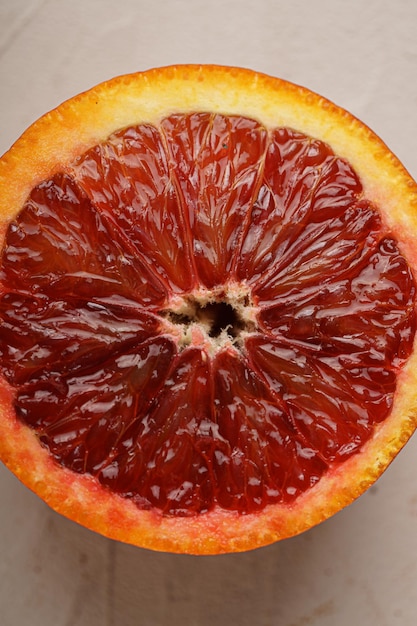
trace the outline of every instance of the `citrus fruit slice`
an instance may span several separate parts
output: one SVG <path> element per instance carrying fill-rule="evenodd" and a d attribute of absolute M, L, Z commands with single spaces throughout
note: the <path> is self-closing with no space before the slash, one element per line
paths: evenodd
<path fill-rule="evenodd" d="M 258 547 L 304 531 L 348 505 L 378 478 L 417 427 L 415 324 L 417 248 L 417 185 L 380 139 L 347 112 L 303 88 L 247 70 L 213 66 L 177 66 L 116 78 L 64 103 L 31 126 L 0 161 L 2 245 L 0 277 L 1 459 L 21 480 L 60 513 L 109 537 L 156 550 L 202 554 L 240 551 Z"/>

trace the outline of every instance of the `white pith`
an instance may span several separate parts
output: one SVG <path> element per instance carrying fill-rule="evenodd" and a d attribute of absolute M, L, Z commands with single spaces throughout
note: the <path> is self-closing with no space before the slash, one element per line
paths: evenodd
<path fill-rule="evenodd" d="M 199 287 L 189 293 L 181 295 L 173 295 L 163 312 L 165 331 L 172 336 L 180 350 L 188 346 L 198 347 L 204 350 L 209 356 L 213 356 L 224 348 L 239 349 L 246 337 L 257 330 L 258 326 L 257 319 L 259 308 L 254 303 L 249 286 L 240 282 L 230 282 L 224 285 L 211 289 Z M 216 303 L 230 305 L 243 325 L 233 338 L 228 332 L 230 324 L 221 329 L 220 335 L 214 337 L 210 335 L 213 325 L 213 320 L 210 311 L 205 309 L 208 305 Z M 184 321 L 172 321 L 174 316 L 189 318 Z"/>

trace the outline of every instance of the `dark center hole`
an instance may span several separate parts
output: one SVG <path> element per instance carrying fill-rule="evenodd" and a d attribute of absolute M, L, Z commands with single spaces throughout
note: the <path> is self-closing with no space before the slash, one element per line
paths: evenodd
<path fill-rule="evenodd" d="M 196 317 L 204 321 L 209 324 L 208 336 L 215 338 L 221 335 L 221 334 L 226 329 L 227 334 L 233 338 L 239 334 L 239 331 L 243 329 L 244 325 L 237 312 L 230 304 L 223 302 L 218 302 L 216 303 L 210 303 L 205 306 L 198 309 Z"/>
<path fill-rule="evenodd" d="M 222 301 L 200 305 L 194 301 L 190 300 L 193 312 L 188 314 L 180 313 L 176 313 L 172 311 L 163 312 L 163 315 L 169 318 L 172 323 L 186 325 L 194 323 L 199 323 L 203 326 L 210 337 L 215 338 L 220 336 L 224 330 L 232 338 L 236 338 L 241 330 L 245 328 L 245 324 L 234 307 L 227 303 Z"/>

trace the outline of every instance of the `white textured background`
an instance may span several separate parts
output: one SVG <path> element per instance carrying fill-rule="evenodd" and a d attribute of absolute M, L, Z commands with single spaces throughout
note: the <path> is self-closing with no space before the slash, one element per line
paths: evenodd
<path fill-rule="evenodd" d="M 355 503 L 324 524 L 299 537 L 246 554 L 215 557 L 191 557 L 160 554 L 113 543 L 58 516 L 20 484 L 6 469 L 0 467 L 0 625 L 10 626 L 282 626 L 415 626 L 417 619 L 417 437 L 413 438 L 378 483 Z M 350 110 L 378 133 L 417 178 L 417 2 L 413 0 L 206 0 L 0 0 L 0 153 L 4 152 L 32 121 L 67 98 L 117 74 L 173 63 L 214 63 L 244 66 L 282 77 L 307 86 Z"/>

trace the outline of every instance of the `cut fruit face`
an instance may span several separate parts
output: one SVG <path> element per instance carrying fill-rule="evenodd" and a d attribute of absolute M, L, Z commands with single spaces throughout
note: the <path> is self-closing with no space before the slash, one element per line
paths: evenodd
<path fill-rule="evenodd" d="M 0 270 L 0 456 L 7 466 L 57 511 L 106 536 L 156 550 L 205 554 L 249 550 L 307 530 L 349 504 L 378 478 L 417 427 L 416 283 L 417 255 L 417 186 L 386 146 L 359 121 L 322 98 L 302 88 L 246 70 L 208 66 L 178 66 L 117 78 L 71 100 L 35 123 L 0 161 L 0 214 L 3 236 Z"/>

